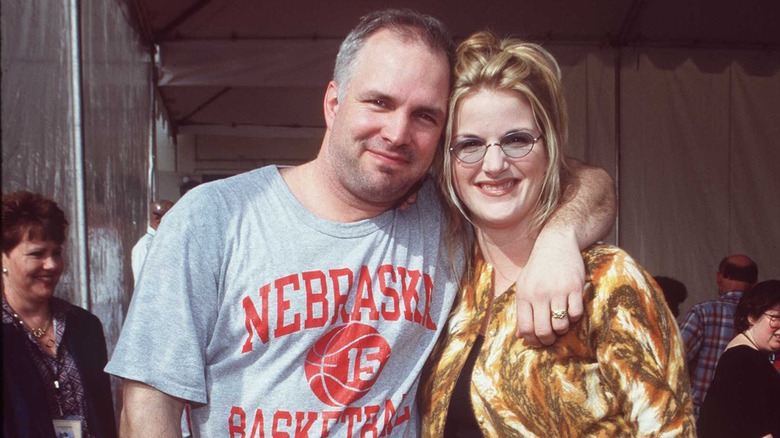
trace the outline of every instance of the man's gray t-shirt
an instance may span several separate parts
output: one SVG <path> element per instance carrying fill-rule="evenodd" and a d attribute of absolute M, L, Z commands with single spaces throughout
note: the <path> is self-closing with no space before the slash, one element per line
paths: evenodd
<path fill-rule="evenodd" d="M 195 188 L 167 214 L 155 237 L 117 345 L 106 370 L 111 374 L 145 383 L 176 397 L 192 402 L 193 436 L 273 436 L 277 434 L 320 436 L 409 436 L 418 434 L 416 393 L 420 372 L 446 321 L 454 296 L 463 260 L 452 260 L 443 242 L 444 213 L 430 180 L 419 192 L 418 202 L 405 211 L 394 209 L 374 218 L 351 223 L 335 223 L 313 216 L 297 201 L 275 167 L 268 167 Z"/>

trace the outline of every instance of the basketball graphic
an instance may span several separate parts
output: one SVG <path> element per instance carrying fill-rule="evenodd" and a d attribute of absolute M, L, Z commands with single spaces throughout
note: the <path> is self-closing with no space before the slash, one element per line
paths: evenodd
<path fill-rule="evenodd" d="M 320 338 L 307 353 L 304 369 L 310 388 L 321 401 L 332 407 L 345 407 L 364 396 L 371 388 L 380 374 L 391 352 L 391 347 L 375 328 L 365 324 L 351 323 L 333 329 Z"/>

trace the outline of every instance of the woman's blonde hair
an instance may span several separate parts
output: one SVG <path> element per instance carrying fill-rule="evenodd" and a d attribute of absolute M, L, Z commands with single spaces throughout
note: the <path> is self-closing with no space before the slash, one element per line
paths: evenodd
<path fill-rule="evenodd" d="M 482 90 L 505 90 L 517 92 L 529 102 L 547 150 L 548 162 L 540 198 L 534 210 L 533 225 L 538 231 L 557 207 L 561 191 L 561 177 L 566 171 L 561 150 L 568 140 L 568 117 L 562 88 L 560 68 L 553 56 L 539 45 L 516 39 L 500 39 L 491 32 L 483 31 L 472 35 L 457 47 L 453 79 L 454 84 L 449 103 L 449 117 L 446 128 L 443 154 L 439 154 L 435 169 L 440 187 L 448 201 L 450 213 L 449 239 L 461 240 L 466 234 L 467 225 L 462 217 L 469 219 L 470 213 L 457 195 L 454 185 L 452 167 L 454 156 L 448 151 L 454 135 L 453 128 L 456 112 L 463 99 Z M 542 146 L 537 142 L 536 147 Z"/>

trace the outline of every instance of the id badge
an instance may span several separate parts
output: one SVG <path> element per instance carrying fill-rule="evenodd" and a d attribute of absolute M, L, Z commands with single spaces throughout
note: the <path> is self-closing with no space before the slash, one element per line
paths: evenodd
<path fill-rule="evenodd" d="M 56 438 L 82 438 L 82 425 L 80 420 L 68 419 L 54 419 L 53 421 L 55 432 Z"/>

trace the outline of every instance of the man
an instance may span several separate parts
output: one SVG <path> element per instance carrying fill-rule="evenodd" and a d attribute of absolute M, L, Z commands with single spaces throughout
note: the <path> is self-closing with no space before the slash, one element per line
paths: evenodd
<path fill-rule="evenodd" d="M 149 223 L 146 234 L 139 239 L 132 249 L 131 258 L 131 264 L 134 280 L 137 283 L 138 278 L 150 245 L 162 218 L 170 209 L 173 205 L 172 201 L 164 200 L 154 200 L 149 207 Z"/>
<path fill-rule="evenodd" d="M 446 248 L 441 244 L 445 215 L 431 180 L 420 187 L 417 202 L 404 211 L 392 208 L 426 173 L 438 148 L 446 118 L 452 47 L 450 36 L 439 21 L 407 10 L 377 12 L 364 17 L 343 43 L 324 100 L 326 131 L 318 158 L 299 167 L 279 169 L 273 166 L 198 187 L 171 211 L 149 256 L 157 269 L 145 269 L 108 371 L 126 379 L 121 427 L 123 436 L 176 436 L 183 401 L 191 401 L 194 436 L 269 436 L 277 434 L 321 436 L 389 436 L 416 435 L 419 429 L 415 400 L 420 371 L 443 327 L 454 298 L 462 266 L 463 248 Z M 607 208 L 569 203 L 549 228 L 549 251 L 559 256 L 558 247 L 569 247 L 566 259 L 579 258 L 577 244 L 585 245 L 609 229 L 611 221 L 611 181 L 596 187 L 578 186 L 596 197 L 604 191 Z M 581 313 L 581 258 L 578 272 L 565 263 L 550 267 L 578 274 L 561 276 L 575 279 L 551 298 L 523 303 L 524 314 L 543 339 L 568 327 L 568 320 L 551 322 L 550 309 L 568 309 L 570 315 Z M 580 209 L 593 209 L 592 224 L 561 225 L 561 218 L 582 216 Z M 537 283 L 532 275 L 524 284 Z"/>
<path fill-rule="evenodd" d="M 746 255 L 736 254 L 725 258 L 720 262 L 716 276 L 719 298 L 718 300 L 700 303 L 692 307 L 686 315 L 681 326 L 681 332 L 684 341 L 691 379 L 694 408 L 697 418 L 715 371 L 718 360 L 728 344 L 736 335 L 734 328 L 734 313 L 742 294 L 756 283 L 758 275 L 757 265 Z"/>

